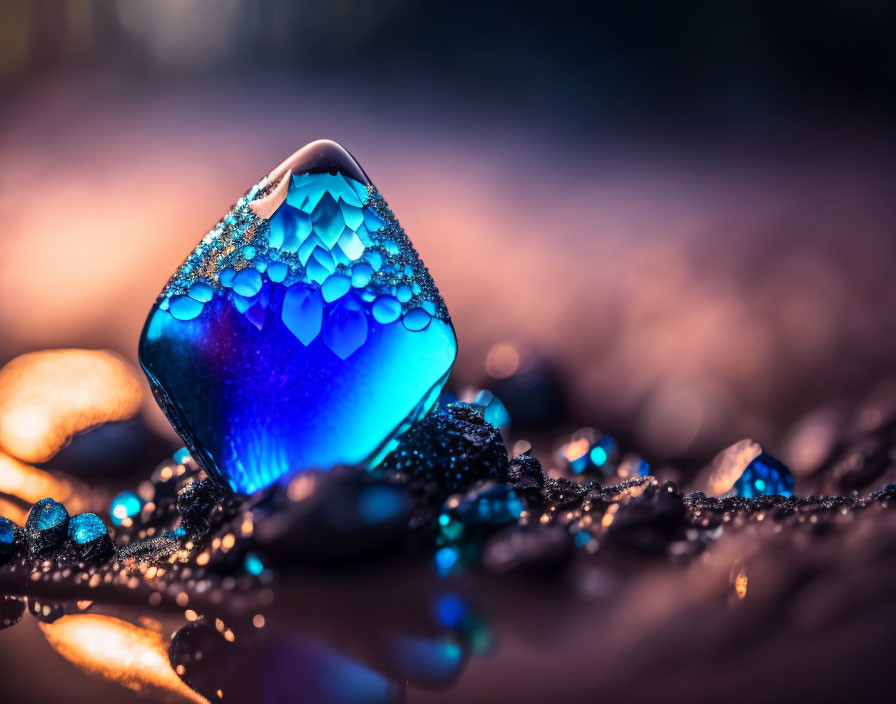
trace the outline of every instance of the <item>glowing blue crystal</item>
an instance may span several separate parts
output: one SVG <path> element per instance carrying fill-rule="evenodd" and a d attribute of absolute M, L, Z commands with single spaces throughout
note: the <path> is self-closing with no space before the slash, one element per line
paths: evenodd
<path fill-rule="evenodd" d="M 32 531 L 46 531 L 51 530 L 61 525 L 69 518 L 67 510 L 63 504 L 50 498 L 44 498 L 33 505 L 27 520 L 26 527 Z"/>
<path fill-rule="evenodd" d="M 0 558 L 4 557 L 12 552 L 15 542 L 15 524 L 7 518 L 0 516 Z"/>
<path fill-rule="evenodd" d="M 708 491 L 711 495 L 720 496 L 734 495 L 746 498 L 771 495 L 792 496 L 794 488 L 794 479 L 787 467 L 769 454 L 757 443 L 748 438 L 731 445 L 714 458 L 711 472 L 708 477 Z"/>
<path fill-rule="evenodd" d="M 758 496 L 777 495 L 788 497 L 793 496 L 794 479 L 787 467 L 777 460 L 767 454 L 763 453 L 751 461 L 734 485 L 733 490 L 736 495 L 745 498 L 754 498 Z"/>
<path fill-rule="evenodd" d="M 195 459 L 212 476 L 235 491 L 248 494 L 296 471 L 345 465 L 372 467 L 395 446 L 398 436 L 432 407 L 457 355 L 455 335 L 442 299 L 402 229 L 354 159 L 334 142 L 315 142 L 295 154 L 256 187 L 205 237 L 167 285 L 147 319 L 140 345 L 140 359 L 156 398 Z"/>
<path fill-rule="evenodd" d="M 96 514 L 90 513 L 84 513 L 73 516 L 70 520 L 68 531 L 69 537 L 76 543 L 80 545 L 85 545 L 94 541 L 107 534 L 108 530 L 103 522 Z"/>

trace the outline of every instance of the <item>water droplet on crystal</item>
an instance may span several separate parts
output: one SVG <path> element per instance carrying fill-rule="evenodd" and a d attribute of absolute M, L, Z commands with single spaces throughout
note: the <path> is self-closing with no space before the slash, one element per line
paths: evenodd
<path fill-rule="evenodd" d="M 332 302 L 340 298 L 347 293 L 351 288 L 351 280 L 346 276 L 339 274 L 334 274 L 326 279 L 321 287 L 321 291 L 323 298 L 326 302 Z"/>
<path fill-rule="evenodd" d="M 196 318 L 203 311 L 203 304 L 197 300 L 189 296 L 178 296 L 171 299 L 169 303 L 169 311 L 173 316 L 179 320 L 186 321 Z"/>
<path fill-rule="evenodd" d="M 372 313 L 377 322 L 383 324 L 387 324 L 395 321 L 401 316 L 401 304 L 397 299 L 391 296 L 382 296 L 376 299 L 372 308 Z"/>
<path fill-rule="evenodd" d="M 420 331 L 425 329 L 430 323 L 432 316 L 422 308 L 413 308 L 403 317 L 403 324 L 408 330 L 415 331 Z"/>

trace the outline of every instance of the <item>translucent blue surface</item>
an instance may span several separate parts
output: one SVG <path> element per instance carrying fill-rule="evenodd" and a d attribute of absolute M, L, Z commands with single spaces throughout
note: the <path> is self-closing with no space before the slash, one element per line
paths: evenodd
<path fill-rule="evenodd" d="M 0 547 L 12 545 L 15 538 L 15 530 L 14 532 L 15 525 L 7 518 L 0 516 Z"/>
<path fill-rule="evenodd" d="M 340 173 L 293 174 L 286 199 L 268 221 L 257 218 L 241 203 L 201 244 L 171 281 L 146 321 L 139 356 L 157 398 L 194 458 L 215 477 L 238 493 L 252 493 L 297 470 L 345 465 L 372 466 L 393 447 L 397 436 L 432 406 L 456 356 L 456 337 L 437 290 L 400 227 L 372 188 Z M 244 246 L 238 252 L 230 243 L 253 237 L 249 267 Z M 411 295 L 401 301 L 405 286 Z"/>
<path fill-rule="evenodd" d="M 766 454 L 764 452 L 751 461 L 741 476 L 735 483 L 733 488 L 736 495 L 745 498 L 754 498 L 758 496 L 777 495 L 788 497 L 793 496 L 794 480 L 792 475 L 785 465 Z"/>
<path fill-rule="evenodd" d="M 89 543 L 107 534 L 108 530 L 103 522 L 96 514 L 90 513 L 84 513 L 73 516 L 70 521 L 68 531 L 69 536 L 76 544 L 83 545 Z"/>
<path fill-rule="evenodd" d="M 64 505 L 48 497 L 41 500 L 34 504 L 29 514 L 27 524 L 30 530 L 36 530 L 40 531 L 49 530 L 58 526 L 64 522 L 68 517 L 68 513 Z"/>

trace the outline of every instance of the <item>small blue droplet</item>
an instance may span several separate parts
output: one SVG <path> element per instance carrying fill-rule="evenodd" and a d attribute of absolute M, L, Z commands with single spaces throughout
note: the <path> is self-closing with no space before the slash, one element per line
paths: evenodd
<path fill-rule="evenodd" d="M 194 319 L 199 316 L 203 309 L 203 303 L 189 296 L 174 296 L 169 303 L 169 311 L 177 320 L 188 321 Z"/>
<path fill-rule="evenodd" d="M 247 297 L 251 297 L 257 294 L 261 290 L 262 282 L 262 278 L 259 272 L 251 267 L 240 271 L 233 277 L 232 286 L 233 290 L 238 294 Z"/>
<path fill-rule="evenodd" d="M 415 332 L 424 330 L 430 323 L 432 318 L 431 315 L 421 308 L 413 308 L 404 316 L 403 321 L 404 326 L 409 330 Z"/>
<path fill-rule="evenodd" d="M 334 274 L 327 278 L 321 286 L 321 291 L 323 298 L 326 302 L 333 302 L 345 295 L 351 289 L 351 280 L 346 276 L 339 274 Z"/>
<path fill-rule="evenodd" d="M 382 255 L 379 251 L 375 250 L 368 250 L 365 256 L 367 261 L 370 265 L 375 271 L 379 271 L 381 268 L 383 263 L 383 259 Z"/>
<path fill-rule="evenodd" d="M 351 279 L 352 286 L 356 288 L 362 288 L 368 285 L 371 280 L 373 273 L 372 267 L 368 264 L 361 263 L 354 266 Z"/>
<path fill-rule="evenodd" d="M 190 287 L 188 294 L 191 298 L 204 303 L 212 300 L 214 289 L 206 283 L 201 282 L 197 282 Z"/>
<path fill-rule="evenodd" d="M 401 314 L 401 305 L 397 299 L 391 296 L 382 296 L 377 298 L 372 307 L 372 313 L 376 321 L 382 324 L 388 324 L 397 320 Z"/>
<path fill-rule="evenodd" d="M 278 283 L 284 281 L 288 272 L 288 266 L 281 262 L 271 262 L 267 267 L 267 274 L 270 280 Z"/>
<path fill-rule="evenodd" d="M 230 287 L 236 274 L 235 270 L 229 268 L 222 271 L 219 276 L 219 280 L 222 286 L 226 287 Z"/>
<path fill-rule="evenodd" d="M 412 297 L 412 291 L 410 286 L 406 284 L 400 284 L 396 289 L 396 296 L 400 302 L 408 302 Z"/>

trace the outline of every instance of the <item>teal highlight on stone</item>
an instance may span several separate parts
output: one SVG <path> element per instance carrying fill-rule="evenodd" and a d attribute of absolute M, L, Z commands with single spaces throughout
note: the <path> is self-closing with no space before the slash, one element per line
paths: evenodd
<path fill-rule="evenodd" d="M 150 313 L 140 343 L 140 361 L 160 405 L 184 441 L 191 455 L 214 479 L 238 493 L 253 492 L 297 471 L 341 465 L 371 467 L 396 446 L 397 438 L 432 407 L 457 355 L 455 333 L 440 294 L 400 225 L 357 162 L 334 142 L 315 142 L 286 160 L 290 172 L 278 171 L 255 186 L 201 242 L 168 283 Z M 267 219 L 256 213 L 255 204 L 282 192 L 286 197 Z"/>
<path fill-rule="evenodd" d="M 68 532 L 69 536 L 76 544 L 85 545 L 102 538 L 108 534 L 108 529 L 102 520 L 96 514 L 90 513 L 84 513 L 73 516 L 70 520 Z"/>

